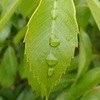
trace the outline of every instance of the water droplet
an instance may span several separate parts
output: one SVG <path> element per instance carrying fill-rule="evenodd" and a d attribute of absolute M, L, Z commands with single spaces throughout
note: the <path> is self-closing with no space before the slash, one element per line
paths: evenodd
<path fill-rule="evenodd" d="M 48 62 L 46 63 L 50 66 L 53 66 L 57 64 L 58 59 L 51 53 L 47 56 L 46 61 Z"/>
<path fill-rule="evenodd" d="M 54 68 L 49 68 L 48 71 L 48 76 L 50 76 L 51 77 L 54 73 Z"/>
<path fill-rule="evenodd" d="M 55 35 L 51 35 L 50 40 L 50 46 L 55 47 L 59 46 L 60 45 L 60 41 Z"/>
<path fill-rule="evenodd" d="M 52 19 L 55 20 L 56 20 L 58 15 L 57 8 L 53 10 L 52 9 L 51 15 L 52 13 Z"/>

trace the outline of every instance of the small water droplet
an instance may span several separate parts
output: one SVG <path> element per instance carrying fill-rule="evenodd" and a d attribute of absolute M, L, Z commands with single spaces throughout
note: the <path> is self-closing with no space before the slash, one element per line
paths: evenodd
<path fill-rule="evenodd" d="M 59 46 L 60 45 L 60 41 L 55 35 L 51 35 L 50 40 L 50 46 L 55 47 Z"/>
<path fill-rule="evenodd" d="M 51 53 L 47 56 L 46 61 L 48 62 L 46 63 L 50 66 L 53 66 L 57 64 L 58 59 Z"/>
<path fill-rule="evenodd" d="M 49 68 L 48 71 L 48 76 L 50 76 L 51 77 L 54 73 L 54 68 Z"/>
<path fill-rule="evenodd" d="M 52 19 L 55 20 L 56 20 L 58 15 L 57 9 L 56 7 L 53 11 L 52 9 L 51 15 L 52 13 Z"/>

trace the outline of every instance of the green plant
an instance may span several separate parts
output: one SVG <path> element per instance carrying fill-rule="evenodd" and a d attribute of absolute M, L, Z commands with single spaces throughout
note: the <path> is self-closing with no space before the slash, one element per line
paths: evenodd
<path fill-rule="evenodd" d="M 29 1 L 21 0 L 1 0 L 0 3 L 0 83 L 1 87 L 0 92 L 0 99 L 3 100 L 44 100 L 99 100 L 100 98 L 99 93 L 100 95 L 100 90 L 99 86 L 100 80 L 100 45 L 99 41 L 100 35 L 100 0 L 27 0 Z"/>

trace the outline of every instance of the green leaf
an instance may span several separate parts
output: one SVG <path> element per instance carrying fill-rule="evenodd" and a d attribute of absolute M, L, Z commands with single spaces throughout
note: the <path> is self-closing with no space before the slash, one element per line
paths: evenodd
<path fill-rule="evenodd" d="M 4 44 L 6 39 L 9 37 L 11 30 L 11 23 L 8 23 L 0 33 L 0 53 L 1 51 L 5 46 L 5 44 Z"/>
<path fill-rule="evenodd" d="M 70 94 L 65 91 L 57 97 L 56 100 L 76 100 L 76 99 L 71 96 L 70 95 Z M 70 96 L 70 99 L 69 98 Z"/>
<path fill-rule="evenodd" d="M 22 1 L 19 7 L 19 10 L 24 17 L 26 17 L 30 15 L 31 13 L 32 15 L 32 13 L 36 8 L 38 5 L 40 1 L 41 0 L 26 0 L 28 1 L 23 0 Z"/>
<path fill-rule="evenodd" d="M 16 100 L 34 100 L 34 96 L 33 92 L 31 88 L 28 87 L 26 88 L 21 92 L 23 93 L 20 93 L 20 94 Z"/>
<path fill-rule="evenodd" d="M 13 86 L 14 81 L 15 81 L 17 69 L 18 65 L 14 50 L 13 49 L 13 48 L 9 46 L 5 52 L 3 58 L 3 59 L 0 66 L 0 84 L 3 86 L 9 88 L 12 84 Z"/>
<path fill-rule="evenodd" d="M 14 38 L 13 40 L 16 45 L 22 40 L 26 32 L 27 28 L 26 26 L 20 30 Z"/>
<path fill-rule="evenodd" d="M 27 57 L 28 62 L 30 63 L 30 67 L 29 68 L 37 79 L 44 87 L 44 90 L 45 88 L 47 94 L 46 95 L 48 96 L 52 88 L 57 82 L 70 64 L 70 62 L 73 56 L 74 56 L 74 52 L 75 48 L 78 44 L 77 38 L 78 28 L 75 16 L 76 14 L 74 5 L 73 0 L 50 0 L 41 0 L 41 1 L 38 7 L 34 13 L 33 14 L 27 26 L 28 27 L 27 32 L 25 38 L 25 54 Z"/>
<path fill-rule="evenodd" d="M 79 97 L 83 94 L 84 94 L 97 85 L 100 81 L 100 68 L 95 68 L 89 71 L 81 77 L 80 78 L 77 84 L 71 88 L 69 92 L 70 92 L 71 96 L 73 96 L 75 98 Z M 70 100 L 69 98 L 68 100 Z"/>
<path fill-rule="evenodd" d="M 87 71 L 92 60 L 92 47 L 90 39 L 87 34 L 83 31 L 81 31 L 80 34 L 80 49 L 79 60 L 79 64 L 77 76 L 77 79 L 84 73 Z"/>
<path fill-rule="evenodd" d="M 0 95 L 0 100 L 5 100 L 1 97 Z"/>
<path fill-rule="evenodd" d="M 98 0 L 86 0 L 90 9 L 93 16 L 98 26 L 98 27 L 100 31 L 100 1 Z"/>
<path fill-rule="evenodd" d="M 53 92 L 62 90 L 67 87 L 74 82 L 75 76 L 74 76 L 71 74 L 67 74 L 65 77 L 65 74 L 57 84 L 55 87 L 54 85 Z"/>
<path fill-rule="evenodd" d="M 100 87 L 97 87 L 93 89 L 94 90 L 90 92 L 84 96 L 83 97 L 81 100 L 100 100 Z"/>
<path fill-rule="evenodd" d="M 16 10 L 21 1 L 22 0 L 4 0 L 6 1 L 5 5 L 2 10 L 2 13 L 0 19 L 0 32 L 2 30 L 12 16 Z"/>
<path fill-rule="evenodd" d="M 75 59 L 72 59 L 72 61 L 70 67 L 68 67 L 67 72 L 70 72 L 77 69 L 79 65 L 79 55 L 77 55 L 73 58 Z"/>
<path fill-rule="evenodd" d="M 9 37 L 11 29 L 11 23 L 8 23 L 4 29 L 0 32 L 0 45 Z"/>
<path fill-rule="evenodd" d="M 23 78 L 27 78 L 28 80 L 28 84 L 31 85 L 32 89 L 35 90 L 36 94 L 36 96 L 40 96 L 41 92 L 41 87 L 37 80 L 34 76 L 32 72 L 32 70 L 31 72 L 29 68 L 29 64 L 30 63 L 26 62 L 26 56 L 23 62 L 22 62 L 20 66 L 19 73 L 22 79 Z"/>
<path fill-rule="evenodd" d="M 87 5 L 86 6 L 86 2 L 85 4 L 83 3 L 84 4 L 79 4 L 76 6 L 77 10 L 76 9 L 77 14 L 77 18 L 79 26 L 83 29 L 86 29 L 87 24 L 88 25 L 90 17 L 91 17 L 91 14 L 89 9 Z M 84 1 L 85 1 L 86 0 L 84 0 Z"/>

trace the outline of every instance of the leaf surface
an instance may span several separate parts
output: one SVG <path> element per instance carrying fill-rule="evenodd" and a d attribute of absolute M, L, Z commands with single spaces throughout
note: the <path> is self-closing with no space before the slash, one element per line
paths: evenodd
<path fill-rule="evenodd" d="M 26 58 L 25 56 L 24 60 L 20 65 L 19 73 L 22 79 L 23 78 L 27 78 L 28 80 L 28 84 L 31 85 L 32 89 L 36 92 L 36 96 L 40 96 L 41 92 L 41 87 L 36 78 L 35 79 L 32 71 L 31 72 L 29 68 L 29 64 L 30 63 L 26 62 Z"/>
<path fill-rule="evenodd" d="M 76 20 L 76 14 L 74 5 L 73 0 L 50 0 L 41 0 L 39 5 L 36 10 L 33 14 L 27 26 L 27 32 L 24 40 L 25 42 L 25 55 L 27 56 L 27 60 L 30 64 L 30 71 L 32 71 L 34 75 L 34 77 L 36 77 L 39 83 L 41 83 L 46 91 L 47 94 L 46 95 L 48 96 L 52 88 L 57 82 L 70 64 L 70 62 L 73 56 L 74 56 L 74 52 L 75 48 L 78 44 L 77 38 L 78 28 Z"/>

